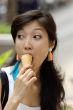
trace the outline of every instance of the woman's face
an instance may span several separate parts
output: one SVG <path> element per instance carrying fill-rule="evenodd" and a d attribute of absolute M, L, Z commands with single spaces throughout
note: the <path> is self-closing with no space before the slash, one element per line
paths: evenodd
<path fill-rule="evenodd" d="M 50 43 L 49 42 L 48 35 L 45 29 L 41 26 L 39 24 L 37 21 L 32 21 L 34 22 L 31 22 L 25 25 L 22 29 L 17 32 L 15 44 L 16 54 L 17 52 L 20 58 L 22 55 L 27 53 L 32 55 L 33 59 L 32 63 L 34 70 L 40 68 L 41 65 L 45 59 L 47 57 Z"/>

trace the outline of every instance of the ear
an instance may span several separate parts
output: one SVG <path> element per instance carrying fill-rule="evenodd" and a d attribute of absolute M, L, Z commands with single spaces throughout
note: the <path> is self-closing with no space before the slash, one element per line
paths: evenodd
<path fill-rule="evenodd" d="M 55 46 L 55 41 L 50 41 L 49 43 L 49 47 L 50 49 L 51 47 L 52 51 Z"/>

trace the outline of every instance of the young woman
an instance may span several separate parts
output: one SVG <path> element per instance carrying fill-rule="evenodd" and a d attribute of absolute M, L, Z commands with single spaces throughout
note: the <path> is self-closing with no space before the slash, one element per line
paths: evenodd
<path fill-rule="evenodd" d="M 8 100 L 4 108 L 2 108 L 2 103 L 0 103 L 0 110 L 42 110 L 60 110 L 61 108 L 61 102 L 63 101 L 65 93 L 63 88 L 61 74 L 57 71 L 53 62 L 53 53 L 57 45 L 56 29 L 56 25 L 50 13 L 38 10 L 33 10 L 17 16 L 14 20 L 11 27 L 11 32 L 14 42 L 15 47 L 16 55 L 18 55 L 18 58 L 16 58 L 14 63 L 13 66 L 6 67 L 1 69 L 1 70 L 6 72 L 8 77 L 9 83 L 9 95 Z M 26 54 L 28 54 L 32 55 L 32 65 L 23 66 L 21 62 L 21 56 Z M 0 96 L 1 98 L 2 90 L 2 83 L 0 79 Z"/>

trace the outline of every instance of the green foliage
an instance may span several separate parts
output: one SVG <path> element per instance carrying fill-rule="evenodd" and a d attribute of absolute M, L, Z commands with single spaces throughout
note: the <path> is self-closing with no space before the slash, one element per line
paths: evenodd
<path fill-rule="evenodd" d="M 0 65 L 3 65 L 5 63 L 12 53 L 12 49 L 9 50 L 4 53 L 0 55 Z"/>
<path fill-rule="evenodd" d="M 10 25 L 6 23 L 0 22 L 0 33 L 10 33 Z"/>

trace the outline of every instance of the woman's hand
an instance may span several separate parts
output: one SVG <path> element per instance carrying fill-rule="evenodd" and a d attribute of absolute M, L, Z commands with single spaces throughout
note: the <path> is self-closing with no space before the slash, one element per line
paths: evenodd
<path fill-rule="evenodd" d="M 35 74 L 31 68 L 30 67 L 29 65 L 28 67 L 24 68 L 26 67 L 22 67 L 22 69 L 21 69 L 15 82 L 13 94 L 13 99 L 16 101 L 21 102 L 24 97 L 29 90 L 30 88 L 37 79 Z"/>

